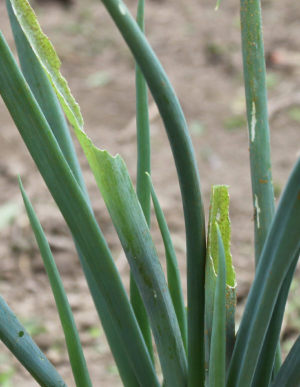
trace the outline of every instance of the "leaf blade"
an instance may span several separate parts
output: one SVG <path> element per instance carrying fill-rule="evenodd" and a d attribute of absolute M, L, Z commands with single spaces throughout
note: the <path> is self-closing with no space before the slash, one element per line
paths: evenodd
<path fill-rule="evenodd" d="M 175 251 L 170 234 L 167 223 L 160 205 L 149 174 L 147 173 L 151 189 L 151 195 L 157 220 L 161 233 L 164 245 L 166 258 L 167 267 L 167 271 L 168 285 L 173 303 L 178 322 L 180 329 L 183 342 L 185 349 L 187 349 L 187 324 L 185 308 L 184 303 L 183 293 L 181 284 L 180 275 L 177 259 Z"/>
<path fill-rule="evenodd" d="M 66 387 L 66 384 L 53 366 L 48 360 L 35 343 L 25 329 L 20 323 L 15 315 L 0 295 L 0 338 L 8 348 L 30 373 L 42 386 L 57 387 Z"/>
<path fill-rule="evenodd" d="M 289 353 L 286 359 L 282 365 L 277 376 L 271 386 L 272 387 L 291 386 L 295 386 L 299 385 L 300 381 L 300 337 L 298 337 L 292 348 Z"/>
<path fill-rule="evenodd" d="M 55 300 L 65 338 L 73 374 L 77 386 L 84 386 L 91 387 L 92 385 L 83 352 L 75 322 L 62 282 L 48 243 L 40 223 L 36 215 L 22 184 L 20 177 L 19 179 L 19 185 L 23 199 L 27 214 L 31 224 L 44 264 L 49 280 Z"/>
<path fill-rule="evenodd" d="M 124 162 L 119 155 L 113 157 L 107 152 L 98 149 L 90 142 L 88 160 L 103 198 L 107 207 L 131 268 L 133 274 L 148 313 L 163 372 L 167 385 L 178 386 L 185 385 L 187 368 L 185 353 L 176 316 L 164 276 L 151 236 Z"/>
<path fill-rule="evenodd" d="M 212 328 L 209 370 L 209 387 L 221 387 L 225 386 L 226 346 L 226 298 L 225 294 L 226 286 L 226 264 L 225 251 L 221 233 L 217 221 L 215 225 L 218 241 L 218 274 L 216 282 L 214 302 L 213 321 Z"/>

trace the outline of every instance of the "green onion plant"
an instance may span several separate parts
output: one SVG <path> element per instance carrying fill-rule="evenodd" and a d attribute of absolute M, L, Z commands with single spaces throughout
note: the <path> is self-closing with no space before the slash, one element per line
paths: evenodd
<path fill-rule="evenodd" d="M 271 170 L 265 68 L 260 0 L 241 0 L 242 49 L 248 125 L 253 204 L 255 212 L 255 251 L 256 273 L 239 327 L 235 327 L 236 281 L 230 250 L 229 187 L 217 185 L 212 187 L 209 218 L 206 231 L 198 168 L 186 121 L 180 104 L 164 70 L 144 35 L 144 0 L 138 0 L 136 21 L 122 0 L 101 0 L 122 35 L 136 62 L 137 185 L 135 190 L 123 159 L 97 148 L 85 132 L 80 109 L 60 71 L 60 62 L 52 45 L 43 32 L 27 0 L 6 0 L 7 10 L 16 45 L 20 67 L 13 56 L 4 36 L 0 31 L 0 93 L 37 167 L 72 234 L 80 262 L 123 384 L 128 387 L 185 387 L 241 387 L 296 386 L 300 384 L 300 352 L 299 337 L 281 365 L 279 336 L 290 286 L 299 256 L 300 246 L 300 158 L 294 166 L 275 212 Z M 185 222 L 187 253 L 187 307 L 185 303 L 176 255 L 167 223 L 151 180 L 149 119 L 148 114 L 148 88 L 155 100 L 167 133 L 179 180 Z M 63 285 L 45 235 L 20 179 L 19 183 L 26 210 L 49 278 L 64 333 L 76 386 L 87 387 L 92 385 L 76 327 Z M 0 338 L 41 386 L 65 386 L 65 382 L 37 346 L 5 302 L 0 297 Z M 112 255 L 94 215 L 71 138 L 68 123 L 72 127 L 87 159 L 118 235 L 130 268 L 130 297 L 126 292 Z M 167 273 L 163 272 L 150 230 L 150 211 L 151 199 L 164 243 Z M 154 352 L 157 351 L 160 367 L 156 364 Z"/>

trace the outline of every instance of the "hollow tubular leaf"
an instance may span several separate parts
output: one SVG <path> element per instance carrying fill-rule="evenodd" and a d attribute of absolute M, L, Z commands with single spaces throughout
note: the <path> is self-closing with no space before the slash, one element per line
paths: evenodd
<path fill-rule="evenodd" d="M 265 62 L 262 28 L 260 0 L 240 0 L 241 10 L 242 48 L 247 112 L 247 116 L 249 135 L 249 142 L 252 188 L 253 202 L 255 218 L 254 226 L 255 234 L 255 251 L 256 263 L 258 263 L 269 228 L 271 224 L 274 213 L 274 197 L 272 179 L 270 153 L 269 125 L 268 121 L 266 81 Z"/>
<path fill-rule="evenodd" d="M 264 338 L 267 333 L 280 290 L 291 266 L 300 247 L 300 239 L 299 235 L 300 225 L 300 160 L 299 158 L 291 174 L 282 196 L 267 238 L 251 289 L 240 326 L 229 370 L 227 385 L 233 387 L 242 385 L 246 387 L 250 386 L 252 381 L 262 347 L 264 342 Z"/>
<path fill-rule="evenodd" d="M 206 290 L 205 299 L 205 316 L 206 352 L 207 361 L 209 364 L 210 350 L 210 345 L 212 333 L 213 319 L 215 301 L 214 300 L 215 296 L 218 271 L 219 254 L 218 241 L 218 236 L 215 224 L 217 222 L 221 232 L 223 244 L 225 250 L 226 266 L 226 331 L 226 363 L 229 364 L 235 341 L 235 317 L 236 295 L 236 285 L 235 272 L 232 263 L 232 258 L 230 250 L 230 246 L 231 228 L 229 216 L 229 198 L 228 187 L 224 185 L 214 185 L 211 190 L 208 230 L 206 272 L 205 285 Z"/>
<path fill-rule="evenodd" d="M 14 355 L 23 365 L 40 385 L 46 387 L 66 387 L 66 384 L 53 366 L 48 360 L 35 343 L 25 329 L 20 323 L 15 315 L 0 295 L 0 338 L 3 342 Z"/>
<path fill-rule="evenodd" d="M 186 350 L 187 348 L 187 322 L 182 287 L 180 277 L 180 272 L 178 266 L 177 258 L 168 227 L 167 223 L 160 205 L 152 183 L 150 175 L 148 174 L 149 182 L 151 186 L 151 195 L 153 203 L 156 216 L 162 237 L 164 245 L 166 258 L 168 286 L 173 303 L 178 322 L 180 329 L 183 342 Z"/>
<path fill-rule="evenodd" d="M 221 233 L 217 221 L 215 224 L 210 226 L 216 228 L 218 252 L 218 273 L 216 281 L 213 314 L 212 328 L 210 352 L 208 383 L 209 387 L 225 387 L 226 350 L 226 272 L 226 264 L 225 251 Z"/>
<path fill-rule="evenodd" d="M 88 160 L 95 176 L 97 183 L 118 234 L 129 263 L 133 276 L 138 287 L 148 313 L 159 356 L 164 377 L 167 386 L 182 386 L 186 384 L 187 378 L 187 368 L 185 352 L 176 316 L 161 266 L 147 224 L 124 162 L 119 155 L 112 157 L 107 151 L 103 151 L 90 144 Z"/>
<path fill-rule="evenodd" d="M 87 203 L 91 207 L 72 141 L 65 119 L 50 82 L 26 38 L 14 14 L 9 0 L 6 0 L 7 7 L 15 39 L 20 62 L 28 83 L 49 124 L 52 131 L 66 159 L 86 198 Z M 81 264 L 85 275 L 97 310 L 110 347 L 123 382 L 125 386 L 137 386 L 138 383 L 131 364 L 129 363 L 127 354 L 121 343 L 117 338 L 117 329 L 114 328 L 114 323 L 109 310 L 103 297 L 81 252 L 76 242 L 76 246 Z"/>
<path fill-rule="evenodd" d="M 299 386 L 300 382 L 300 336 L 299 336 L 289 353 L 287 357 L 282 365 L 276 378 L 270 387 L 294 386 Z"/>
<path fill-rule="evenodd" d="M 148 180 L 145 173 L 150 171 L 150 159 L 151 155 L 150 150 L 150 131 L 149 124 L 148 101 L 148 92 L 145 80 L 138 66 L 136 66 L 136 116 L 137 138 L 137 176 L 136 189 L 138 198 L 148 225 L 150 227 L 150 189 Z M 154 361 L 152 342 L 152 336 L 147 313 L 140 294 L 133 277 L 130 273 L 130 297 L 133 308 L 140 327 L 150 354 Z M 138 0 L 137 17 L 137 22 L 142 32 L 144 32 L 144 0 Z"/>
<path fill-rule="evenodd" d="M 92 385 L 87 368 L 78 333 L 72 312 L 57 268 L 47 240 L 41 225 L 36 215 L 22 184 L 21 179 L 19 179 L 19 184 L 27 214 L 34 232 L 49 280 L 55 300 L 60 319 L 64 333 L 68 352 L 74 378 L 77 386 L 84 386 L 88 387 Z"/>
<path fill-rule="evenodd" d="M 51 193 L 77 242 L 92 276 L 103 297 L 101 301 L 107 306 L 99 313 L 104 313 L 108 310 L 113 321 L 114 327 L 119 341 L 123 343 L 122 347 L 128 357 L 130 363 L 134 369 L 136 377 L 140 382 L 147 380 L 150 386 L 159 384 L 142 336 L 130 305 L 125 291 L 107 245 L 81 190 L 65 160 L 45 118 L 42 113 L 15 62 L 2 34 L 0 34 L 0 93 L 23 139 L 43 177 Z"/>

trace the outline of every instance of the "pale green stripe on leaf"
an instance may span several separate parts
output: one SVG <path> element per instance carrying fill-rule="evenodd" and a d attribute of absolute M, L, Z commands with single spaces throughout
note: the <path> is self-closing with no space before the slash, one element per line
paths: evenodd
<path fill-rule="evenodd" d="M 71 124 L 75 127 L 83 128 L 83 120 L 79 106 L 72 95 L 68 86 L 67 82 L 60 72 L 61 63 L 52 44 L 46 35 L 42 31 L 34 12 L 27 0 L 10 0 L 15 14 L 23 31 L 27 38 L 31 46 L 52 84 L 62 105 L 63 109 L 67 116 Z"/>

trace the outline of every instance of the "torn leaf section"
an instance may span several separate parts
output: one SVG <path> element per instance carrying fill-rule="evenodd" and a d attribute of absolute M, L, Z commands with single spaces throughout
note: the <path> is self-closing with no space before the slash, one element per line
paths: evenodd
<path fill-rule="evenodd" d="M 19 23 L 32 49 L 49 79 L 57 95 L 63 109 L 63 110 L 74 129 L 76 135 L 82 147 L 87 158 L 92 157 L 93 153 L 92 151 L 93 145 L 91 141 L 85 134 L 83 128 L 83 120 L 79 106 L 75 100 L 68 86 L 67 82 L 60 72 L 61 63 L 53 46 L 47 36 L 43 33 L 33 10 L 27 0 L 10 0 L 11 2 L 12 8 Z"/>
<path fill-rule="evenodd" d="M 46 35 L 42 31 L 34 12 L 27 0 L 10 0 L 13 10 L 20 25 L 36 56 L 40 62 L 50 81 L 61 103 L 65 113 L 72 126 L 78 127 L 83 131 L 83 120 L 79 106 L 72 95 L 68 86 L 67 82 L 60 72 L 61 63 L 56 53 L 52 44 Z"/>
<path fill-rule="evenodd" d="M 218 239 L 217 228 L 213 226 L 217 223 L 222 237 L 225 254 L 226 268 L 226 358 L 226 363 L 229 363 L 233 348 L 235 339 L 235 324 L 234 320 L 236 301 L 236 285 L 235 272 L 232 263 L 232 258 L 230 250 L 231 226 L 229 216 L 229 198 L 228 187 L 224 185 L 217 185 L 212 187 L 210 205 L 208 231 L 207 254 L 205 281 L 205 314 L 206 336 L 206 361 L 209 362 L 210 354 L 210 350 L 211 336 L 213 321 L 214 299 L 218 273 Z"/>
<path fill-rule="evenodd" d="M 224 185 L 216 185 L 212 187 L 209 218 L 207 253 L 209 259 L 211 260 L 216 276 L 218 272 L 218 240 L 216 228 L 212 226 L 216 221 L 220 229 L 225 251 L 226 263 L 226 284 L 234 288 L 236 284 L 235 279 L 235 272 L 232 263 L 232 258 L 230 250 L 231 226 L 229 216 L 229 198 L 228 187 Z"/>

